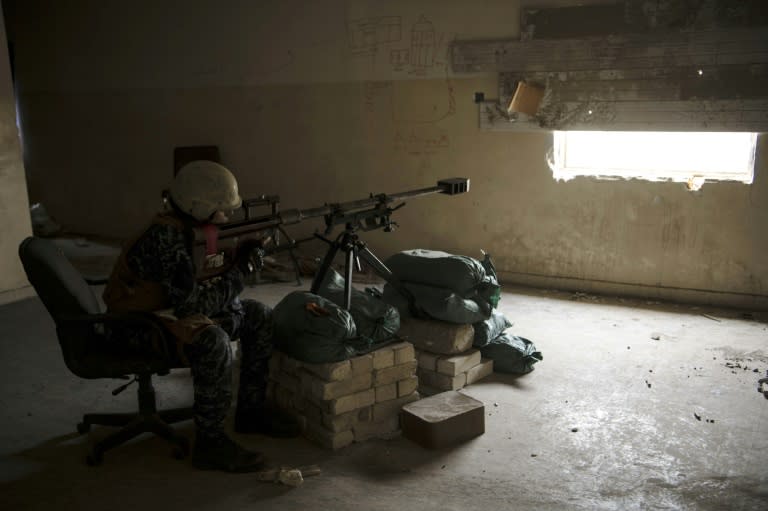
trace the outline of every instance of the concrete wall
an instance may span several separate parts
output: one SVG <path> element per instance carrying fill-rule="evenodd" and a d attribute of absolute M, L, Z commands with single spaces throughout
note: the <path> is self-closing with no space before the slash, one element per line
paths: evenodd
<path fill-rule="evenodd" d="M 181 10 L 156 1 L 15 2 L 13 23 L 31 198 L 43 202 L 59 223 L 81 232 L 122 237 L 141 226 L 158 206 L 159 192 L 171 179 L 173 146 L 219 144 L 224 161 L 237 172 L 244 195 L 280 193 L 285 207 L 305 207 L 360 198 L 371 192 L 394 192 L 431 185 L 441 177 L 464 176 L 472 178 L 472 191 L 465 196 L 416 198 L 395 215 L 402 228 L 393 234 L 375 233 L 365 237 L 383 257 L 402 248 L 425 247 L 479 256 L 480 247 L 492 253 L 505 281 L 573 289 L 756 307 L 768 304 L 768 235 L 768 183 L 765 178 L 768 144 L 761 139 L 755 184 L 708 184 L 699 192 L 688 192 L 681 184 L 597 181 L 587 178 L 555 183 L 544 159 L 551 140 L 547 133 L 480 133 L 473 92 L 497 93 L 497 76 L 454 77 L 448 69 L 447 48 L 451 39 L 518 37 L 519 2 L 503 0 L 340 1 L 196 1 Z"/>
<path fill-rule="evenodd" d="M 19 140 L 19 132 L 16 122 L 16 109 L 9 58 L 7 51 L 0 51 L 0 217 L 2 221 L 0 225 L 0 304 L 29 295 L 29 285 L 18 257 L 18 246 L 22 239 L 31 234 L 31 225 L 26 183 Z M 0 10 L 0 41 L 5 41 L 5 31 L 2 12 Z"/>

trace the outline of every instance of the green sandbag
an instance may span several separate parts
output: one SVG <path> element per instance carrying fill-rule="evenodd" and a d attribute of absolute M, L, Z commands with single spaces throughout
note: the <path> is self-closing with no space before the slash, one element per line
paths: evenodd
<path fill-rule="evenodd" d="M 512 324 L 502 313 L 497 310 L 493 310 L 491 317 L 484 321 L 480 322 L 474 324 L 474 337 L 473 346 L 479 348 L 487 345 L 492 340 L 502 334 L 504 330 L 512 326 Z"/>
<path fill-rule="evenodd" d="M 495 372 L 522 374 L 528 373 L 534 369 L 534 364 L 544 359 L 543 355 L 539 352 L 531 341 L 527 339 L 506 333 L 502 334 L 480 349 L 483 358 L 493 359 L 494 363 L 493 367 Z"/>
<path fill-rule="evenodd" d="M 414 295 L 415 304 L 419 312 L 431 318 L 459 324 L 469 324 L 487 320 L 491 313 L 490 307 L 462 297 L 448 289 L 441 288 L 407 282 L 403 282 L 404 287 Z M 383 290 L 383 300 L 397 308 L 402 317 L 411 316 L 407 299 L 390 285 L 386 284 Z"/>
<path fill-rule="evenodd" d="M 482 262 L 467 256 L 449 254 L 445 252 L 420 249 L 414 249 L 398 253 L 387 259 L 385 263 L 397 279 L 405 283 L 416 284 L 449 290 L 453 292 L 462 299 L 470 299 L 487 308 L 489 314 L 491 309 L 497 307 L 500 299 L 500 287 L 489 257 Z"/>
<path fill-rule="evenodd" d="M 378 343 L 393 338 L 400 328 L 400 314 L 396 308 L 373 295 L 353 288 L 350 312 L 357 330 L 358 335 L 370 338 L 373 343 Z M 344 278 L 333 269 L 329 269 L 319 288 L 318 294 L 330 300 L 340 307 L 344 307 Z"/>
<path fill-rule="evenodd" d="M 289 294 L 278 303 L 273 310 L 274 336 L 276 347 L 291 357 L 309 363 L 327 363 L 341 361 L 355 356 L 360 352 L 370 348 L 370 339 L 358 337 L 353 319 L 350 313 L 327 299 L 308 292 L 296 291 Z"/>

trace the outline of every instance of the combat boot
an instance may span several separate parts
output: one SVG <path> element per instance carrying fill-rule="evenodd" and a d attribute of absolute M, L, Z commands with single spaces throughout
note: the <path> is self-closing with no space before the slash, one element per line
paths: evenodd
<path fill-rule="evenodd" d="M 229 472 L 251 472 L 263 469 L 265 465 L 265 458 L 261 453 L 250 451 L 242 447 L 225 435 L 213 438 L 197 435 L 191 459 L 193 466 L 202 470 L 221 470 Z"/>
<path fill-rule="evenodd" d="M 242 434 L 251 434 L 258 433 L 277 438 L 291 438 L 299 436 L 302 431 L 301 425 L 296 417 L 279 409 L 279 408 L 271 404 L 266 404 L 255 407 L 250 407 L 238 406 L 235 415 L 234 428 L 235 432 Z"/>

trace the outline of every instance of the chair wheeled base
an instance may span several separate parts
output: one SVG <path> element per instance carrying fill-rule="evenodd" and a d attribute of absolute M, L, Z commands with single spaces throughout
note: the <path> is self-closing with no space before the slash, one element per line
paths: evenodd
<path fill-rule="evenodd" d="M 193 417 L 192 407 L 179 408 L 157 411 L 156 406 L 155 393 L 150 373 L 136 375 L 136 380 L 139 384 L 138 392 L 139 412 L 133 413 L 84 414 L 82 422 L 77 424 L 77 433 L 84 434 L 90 431 L 91 425 L 122 426 L 120 430 L 93 444 L 86 458 L 86 462 L 92 466 L 102 464 L 104 452 L 122 444 L 143 433 L 148 432 L 155 434 L 174 444 L 172 453 L 175 458 L 182 459 L 190 453 L 190 442 L 186 437 L 176 432 L 169 424 L 189 419 Z"/>

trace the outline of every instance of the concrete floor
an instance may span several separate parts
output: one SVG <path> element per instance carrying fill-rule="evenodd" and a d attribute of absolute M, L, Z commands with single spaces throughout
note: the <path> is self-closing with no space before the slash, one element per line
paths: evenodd
<path fill-rule="evenodd" d="M 500 308 L 514 324 L 511 332 L 532 339 L 545 357 L 532 373 L 518 378 L 497 374 L 464 390 L 486 404 L 486 434 L 456 448 L 428 451 L 402 438 L 356 444 L 337 452 L 324 451 L 305 440 L 273 440 L 258 436 L 238 436 L 245 445 L 264 451 L 274 463 L 288 465 L 319 464 L 323 473 L 295 489 L 255 481 L 254 476 L 196 471 L 187 460 L 174 460 L 166 443 L 147 435 L 106 454 L 104 465 L 93 469 L 83 463 L 88 438 L 74 432 L 82 412 L 131 410 L 135 402 L 135 387 L 114 398 L 109 392 L 122 381 L 78 379 L 66 370 L 60 356 L 53 323 L 37 298 L 0 306 L 0 509 L 134 510 L 138 509 L 237 510 L 470 510 L 481 509 L 624 510 L 645 509 L 768 510 L 768 400 L 756 391 L 756 382 L 768 369 L 768 312 L 723 310 L 506 287 Z M 180 370 L 156 381 L 160 406 L 182 406 L 192 403 L 189 371 Z M 295 287 L 287 283 L 250 287 L 245 294 L 273 305 Z M 107 434 L 109 428 L 93 428 L 90 439 Z M 192 437 L 191 422 L 180 423 L 179 430 Z"/>

